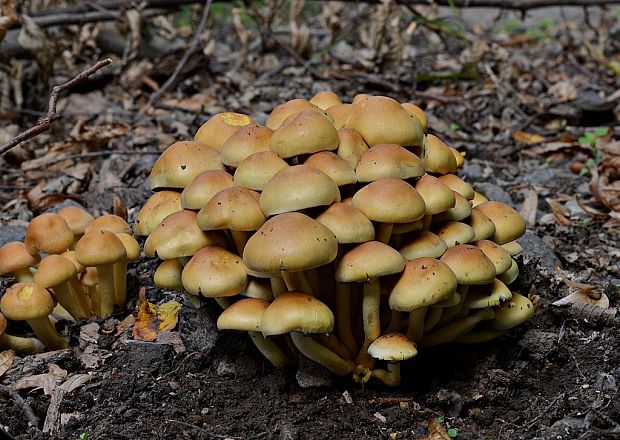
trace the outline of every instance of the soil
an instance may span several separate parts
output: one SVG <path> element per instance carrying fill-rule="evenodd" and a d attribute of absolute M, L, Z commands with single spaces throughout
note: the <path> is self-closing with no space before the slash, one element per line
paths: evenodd
<path fill-rule="evenodd" d="M 620 304 L 619 230 L 605 226 L 605 217 L 592 216 L 576 207 L 571 211 L 569 225 L 543 219 L 552 212 L 545 199 L 563 195 L 590 200 L 589 178 L 570 172 L 577 153 L 558 155 L 528 154 L 524 146 L 494 130 L 495 141 L 473 141 L 473 128 L 452 135 L 452 144 L 467 152 L 467 164 L 461 175 L 487 195 L 521 209 L 530 189 L 538 192 L 536 223 L 522 240 L 526 252 L 517 258 L 521 274 L 515 290 L 541 298 L 534 317 L 495 341 L 478 345 L 448 345 L 420 351 L 417 358 L 402 365 L 402 384 L 395 390 L 372 383 L 360 388 L 348 378 L 327 377 L 315 372 L 320 387 L 302 387 L 294 371 L 276 370 L 264 360 L 242 334 L 220 335 L 214 328 L 214 303 L 199 311 L 184 307 L 177 328 L 153 342 L 134 341 L 129 333 L 115 330 L 136 309 L 139 287 L 145 287 L 149 302 L 184 301 L 179 293 L 162 291 L 151 284 L 156 262 L 144 258 L 130 266 L 128 307 L 104 322 L 94 320 L 60 327 L 71 335 L 71 349 L 20 358 L 0 380 L 0 384 L 10 384 L 25 376 L 46 373 L 51 363 L 66 371 L 67 375 L 89 374 L 90 381 L 63 395 L 57 409 L 61 417 L 50 433 L 41 433 L 52 399 L 41 386 L 19 392 L 41 422 L 37 427 L 29 425 L 20 406 L 0 394 L 0 425 L 17 439 L 420 439 L 429 433 L 429 421 L 438 420 L 456 439 L 595 439 L 620 438 L 620 320 L 613 315 Z M 374 73 L 354 81 L 332 77 L 317 83 L 309 73 L 293 68 L 258 79 L 212 65 L 215 85 L 194 77 L 180 85 L 175 97 L 205 88 L 218 97 L 210 113 L 222 106 L 230 110 L 248 111 L 243 103 L 261 101 L 253 111 L 258 121 L 276 104 L 327 87 L 350 99 L 358 92 L 388 94 L 402 100 L 417 100 L 414 86 L 407 84 L 401 72 L 387 72 L 380 83 Z M 123 156 L 86 158 L 96 168 L 91 181 L 75 195 L 94 212 L 108 211 L 115 195 L 123 201 L 131 220 L 150 193 L 144 180 L 157 155 L 149 154 L 161 145 L 149 134 L 140 133 L 147 141 L 130 140 L 129 136 L 109 140 L 109 149 L 122 145 L 145 153 L 129 160 Z M 534 119 L 543 135 L 546 114 L 505 112 L 506 97 L 494 92 L 476 97 L 476 112 L 461 102 L 426 106 L 432 126 L 443 132 L 451 120 L 469 128 L 486 124 L 493 118 L 516 118 L 515 126 L 527 129 Z M 33 200 L 24 201 L 25 191 L 7 196 L 22 201 L 4 210 L 0 243 L 22 238 L 26 221 L 38 212 L 58 208 L 63 202 L 33 206 Z M 610 298 L 610 310 L 551 305 L 571 291 L 563 279 L 596 285 Z M 142 122 L 173 138 L 183 138 L 183 126 L 191 133 L 208 117 L 170 108 L 159 115 L 161 120 Z M 484 90 L 482 79 L 456 85 L 440 83 L 448 96 Z M 538 57 L 536 49 L 510 48 L 509 56 L 517 62 Z M 37 180 L 23 170 L 4 174 L 2 184 L 14 185 L 16 179 Z M 618 83 L 600 76 L 591 80 L 602 90 Z M 109 105 L 121 109 L 123 98 L 109 97 Z M 87 338 L 83 333 L 86 325 L 98 324 Z M 528 75 L 535 76 L 541 67 L 528 65 Z M 118 86 L 113 83 L 104 86 L 108 97 Z M 104 171 L 120 177 L 106 184 Z M 543 48 L 556 55 L 552 41 Z M 252 98 L 248 98 L 244 85 L 251 84 Z M 567 75 L 576 68 L 562 64 Z"/>

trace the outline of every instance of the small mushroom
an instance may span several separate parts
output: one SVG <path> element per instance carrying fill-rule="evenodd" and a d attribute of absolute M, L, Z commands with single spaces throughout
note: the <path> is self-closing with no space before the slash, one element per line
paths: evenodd
<path fill-rule="evenodd" d="M 417 349 L 414 343 L 408 338 L 400 333 L 393 332 L 382 335 L 373 342 L 368 348 L 368 352 L 374 359 L 384 360 L 388 362 L 388 370 L 378 369 L 372 369 L 372 377 L 380 381 L 389 386 L 395 387 L 399 385 L 401 380 L 400 369 L 400 362 L 417 356 Z"/>
<path fill-rule="evenodd" d="M 10 335 L 6 333 L 7 325 L 7 320 L 1 312 L 0 315 L 0 350 L 10 349 L 21 355 L 27 355 L 43 351 L 44 347 L 42 343 L 36 339 L 14 336 Z"/>
<path fill-rule="evenodd" d="M 67 250 L 73 245 L 74 235 L 64 218 L 56 214 L 50 213 L 46 213 L 33 218 L 26 231 L 24 243 L 28 252 L 34 255 L 38 253 L 56 254 L 60 254 Z"/>
<path fill-rule="evenodd" d="M 32 267 L 39 263 L 40 259 L 38 253 L 33 254 L 29 252 L 24 243 L 20 242 L 10 242 L 0 247 L 0 276 L 12 276 L 21 282 L 32 282 L 33 278 Z"/>
<path fill-rule="evenodd" d="M 200 127 L 195 136 L 194 140 L 210 147 L 219 152 L 226 141 L 242 127 L 255 124 L 251 117 L 244 114 L 232 112 L 223 112 L 213 116 Z"/>

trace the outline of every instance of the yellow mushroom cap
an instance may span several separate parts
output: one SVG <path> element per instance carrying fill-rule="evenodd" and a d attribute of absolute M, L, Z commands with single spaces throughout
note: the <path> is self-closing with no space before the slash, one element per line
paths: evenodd
<path fill-rule="evenodd" d="M 274 152 L 283 158 L 287 158 L 297 156 L 303 154 L 310 154 L 326 150 L 335 150 L 338 146 L 339 139 L 337 131 L 332 122 L 324 114 L 311 110 L 305 110 L 288 117 L 279 128 L 275 130 L 271 138 L 270 145 L 270 150 Z"/>
<path fill-rule="evenodd" d="M 511 284 L 515 281 L 519 274 L 519 268 L 517 263 L 513 258 L 512 261 L 510 268 L 505 272 L 497 276 L 501 281 L 507 285 Z"/>
<path fill-rule="evenodd" d="M 58 211 L 57 214 L 65 219 L 69 227 L 76 237 L 84 233 L 86 229 L 90 222 L 94 220 L 93 216 L 85 210 L 75 206 L 66 206 Z"/>
<path fill-rule="evenodd" d="M 36 265 L 40 260 L 39 254 L 31 254 L 27 249 L 25 244 L 21 242 L 10 242 L 0 247 L 0 276 L 31 267 Z"/>
<path fill-rule="evenodd" d="M 455 157 L 457 168 L 459 168 L 463 167 L 465 160 L 465 153 L 463 152 L 458 151 L 456 148 L 449 146 L 449 148 Z"/>
<path fill-rule="evenodd" d="M 33 320 L 45 317 L 51 313 L 55 306 L 53 298 L 47 290 L 40 285 L 28 283 L 16 283 L 8 288 L 0 300 L 0 309 L 3 315 L 8 319 L 16 321 Z"/>
<path fill-rule="evenodd" d="M 489 285 L 483 285 L 473 286 L 468 290 L 466 302 L 465 306 L 469 309 L 475 309 L 496 306 L 512 298 L 512 293 L 504 283 L 498 279 L 496 279 Z"/>
<path fill-rule="evenodd" d="M 309 101 L 311 103 L 324 110 L 326 110 L 331 107 L 342 104 L 342 102 L 338 96 L 338 95 L 331 91 L 322 91 L 315 94 Z"/>
<path fill-rule="evenodd" d="M 184 288 L 181 280 L 183 268 L 178 259 L 169 259 L 171 260 L 166 260 L 161 263 L 156 270 L 154 276 L 154 284 L 162 288 L 175 290 Z"/>
<path fill-rule="evenodd" d="M 392 290 L 389 297 L 389 305 L 392 310 L 404 311 L 408 312 L 435 304 L 450 298 L 457 289 L 457 280 L 453 272 L 444 262 L 431 258 L 423 257 L 406 262 L 405 268 Z"/>
<path fill-rule="evenodd" d="M 226 166 L 236 167 L 251 154 L 261 151 L 268 151 L 270 147 L 271 138 L 273 134 L 273 130 L 268 127 L 257 125 L 248 125 L 237 130 L 223 145 L 221 151 L 221 160 Z"/>
<path fill-rule="evenodd" d="M 87 232 L 82 236 L 76 245 L 75 250 L 75 255 L 78 262 L 85 266 L 96 266 L 114 263 L 118 261 L 123 260 L 128 256 L 126 250 L 120 239 L 112 232 L 105 230 L 94 230 L 96 231 Z"/>
<path fill-rule="evenodd" d="M 517 326 L 531 317 L 534 312 L 534 307 L 531 301 L 526 297 L 516 292 L 513 292 L 511 300 L 495 308 L 495 317 L 493 321 L 493 327 L 497 330 L 505 330 Z"/>
<path fill-rule="evenodd" d="M 415 188 L 424 200 L 426 208 L 426 215 L 434 215 L 452 208 L 455 206 L 456 200 L 453 191 L 436 177 L 429 175 L 423 175 L 416 183 Z"/>
<path fill-rule="evenodd" d="M 224 189 L 234 187 L 233 176 L 222 170 L 209 170 L 201 173 L 193 179 L 191 183 L 183 190 L 180 197 L 181 205 L 184 209 L 199 210 L 205 206 L 213 196 Z"/>
<path fill-rule="evenodd" d="M 213 116 L 200 127 L 195 136 L 194 140 L 210 147 L 217 151 L 221 150 L 224 143 L 238 130 L 244 126 L 256 124 L 251 117 L 245 114 L 230 112 L 224 112 Z"/>
<path fill-rule="evenodd" d="M 83 273 L 86 268 L 86 267 L 79 263 L 76 258 L 75 253 L 75 251 L 67 251 L 59 255 L 65 258 L 72 262 L 75 267 L 76 271 L 76 273 Z"/>
<path fill-rule="evenodd" d="M 410 260 L 423 257 L 438 258 L 446 251 L 448 247 L 442 239 L 431 231 L 423 230 L 413 232 L 405 237 L 399 249 L 398 250 L 405 259 Z"/>
<path fill-rule="evenodd" d="M 338 131 L 339 141 L 339 145 L 337 150 L 337 154 L 348 162 L 354 170 L 356 168 L 358 163 L 361 158 L 369 148 L 359 133 L 355 130 L 351 128 L 340 128 Z"/>
<path fill-rule="evenodd" d="M 504 273 L 511 267 L 512 259 L 509 253 L 501 246 L 489 240 L 480 240 L 472 242 L 472 244 L 481 249 L 486 256 L 493 262 L 497 275 Z"/>
<path fill-rule="evenodd" d="M 219 152 L 214 149 L 199 142 L 193 141 L 181 141 L 173 144 L 166 149 L 159 157 L 153 166 L 149 177 L 151 189 L 170 188 L 184 188 L 199 174 L 204 171 L 216 169 L 223 170 L 224 166 L 221 162 Z"/>
<path fill-rule="evenodd" d="M 257 232 L 248 240 L 243 253 L 243 259 L 249 269 L 268 274 L 280 274 L 281 269 L 291 272 L 310 269 L 329 263 L 335 259 L 338 249 L 338 243 L 332 231 L 317 221 L 301 213 L 292 212 L 274 216 L 265 222 Z"/>
<path fill-rule="evenodd" d="M 449 188 L 458 193 L 462 196 L 468 200 L 472 200 L 474 197 L 474 190 L 470 185 L 454 174 L 443 174 L 445 175 L 439 176 L 439 180 L 446 184 Z"/>
<path fill-rule="evenodd" d="M 110 214 L 106 214 L 97 218 L 90 222 L 85 231 L 86 233 L 98 230 L 106 230 L 118 234 L 123 233 L 127 234 L 131 234 L 131 229 L 127 222 L 122 218 L 118 216 Z"/>
<path fill-rule="evenodd" d="M 505 243 L 501 246 L 513 257 L 520 254 L 525 250 L 523 248 L 516 240 Z"/>
<path fill-rule="evenodd" d="M 471 242 L 475 236 L 473 229 L 469 226 L 463 223 L 451 221 L 434 228 L 434 232 L 444 241 L 449 248 L 454 246 Z"/>
<path fill-rule="evenodd" d="M 364 282 L 371 279 L 401 272 L 405 266 L 405 260 L 398 252 L 386 244 L 376 241 L 369 241 L 358 245 L 344 254 L 337 264 L 335 273 L 336 281 L 341 282 Z"/>
<path fill-rule="evenodd" d="M 477 209 L 491 219 L 495 226 L 495 233 L 492 240 L 499 244 L 503 244 L 515 240 L 520 237 L 525 233 L 526 225 L 524 220 L 519 213 L 509 206 L 500 202 L 492 201 L 488 201 L 477 206 Z"/>
<path fill-rule="evenodd" d="M 50 213 L 44 213 L 32 219 L 26 231 L 25 238 L 25 245 L 28 252 L 34 255 L 38 252 L 52 254 L 59 254 L 67 250 L 73 243 L 74 239 L 74 235 L 64 218 L 56 214 Z"/>
<path fill-rule="evenodd" d="M 392 178 L 383 178 L 370 183 L 358 191 L 353 197 L 352 203 L 354 207 L 358 208 L 370 219 L 374 221 L 390 223 L 406 223 L 421 219 L 425 215 L 426 207 L 423 199 L 416 189 L 403 180 Z"/>
<path fill-rule="evenodd" d="M 198 226 L 203 230 L 230 229 L 234 231 L 256 231 L 262 226 L 266 219 L 259 204 L 259 193 L 242 187 L 231 187 L 223 190 L 214 195 L 198 214 L 197 219 Z"/>
<path fill-rule="evenodd" d="M 357 165 L 356 172 L 358 181 L 363 182 L 369 182 L 377 180 L 381 178 L 392 178 L 403 179 L 416 178 L 424 175 L 425 171 L 424 164 L 420 158 L 406 149 L 398 145 L 392 144 L 376 144 L 363 154 Z"/>
<path fill-rule="evenodd" d="M 124 233 L 120 233 L 116 235 L 119 238 L 126 250 L 127 256 L 127 261 L 135 261 L 139 258 L 141 253 L 141 249 L 139 244 L 132 235 Z"/>
<path fill-rule="evenodd" d="M 436 136 L 432 134 L 428 134 L 425 139 L 424 146 L 422 153 L 422 159 L 428 172 L 442 174 L 455 173 L 457 169 L 457 163 L 454 155 L 446 144 Z"/>
<path fill-rule="evenodd" d="M 316 333 L 320 333 L 324 334 L 332 331 L 334 326 L 334 316 L 329 307 L 313 296 L 302 292 L 284 292 L 275 298 L 274 300 L 265 310 L 262 317 L 261 330 L 265 337 L 293 332 Z"/>
<path fill-rule="evenodd" d="M 333 119 L 334 126 L 339 130 L 347 124 L 353 105 L 351 104 L 346 104 L 341 104 L 332 106 L 325 110 L 329 117 Z"/>
<path fill-rule="evenodd" d="M 245 298 L 236 302 L 223 311 L 218 318 L 217 323 L 218 330 L 257 331 L 258 333 L 261 329 L 261 323 L 264 312 L 269 305 L 269 301 L 263 299 L 253 298 Z"/>
<path fill-rule="evenodd" d="M 350 205 L 343 203 L 333 203 L 322 213 L 316 217 L 317 221 L 326 226 L 334 233 L 339 243 L 343 244 L 348 243 L 359 243 L 373 240 L 375 236 L 375 230 L 371 221 L 358 209 Z"/>
<path fill-rule="evenodd" d="M 182 284 L 189 293 L 206 297 L 225 297 L 237 295 L 245 288 L 247 281 L 247 274 L 245 265 L 241 257 L 219 246 L 206 246 L 199 250 L 189 261 L 185 266 L 182 273 Z"/>
<path fill-rule="evenodd" d="M 489 284 L 495 279 L 495 269 L 493 264 L 479 248 L 471 245 L 458 245 L 448 249 L 439 260 L 448 265 L 455 275 L 459 284 L 468 285 Z"/>
<path fill-rule="evenodd" d="M 321 109 L 308 101 L 304 99 L 293 99 L 277 106 L 272 111 L 268 117 L 265 125 L 271 129 L 274 130 L 278 129 L 286 119 L 290 116 L 305 110 L 311 110 L 317 112 L 322 112 Z"/>
<path fill-rule="evenodd" d="M 425 131 L 428 127 L 428 121 L 425 112 L 418 106 L 412 103 L 403 103 L 402 106 L 419 120 L 423 130 Z"/>
<path fill-rule="evenodd" d="M 435 223 L 451 221 L 459 221 L 463 220 L 467 218 L 471 215 L 472 210 L 470 202 L 459 193 L 455 191 L 453 191 L 455 199 L 455 206 L 445 211 L 439 213 L 432 217 L 432 222 Z"/>
<path fill-rule="evenodd" d="M 66 258 L 59 255 L 49 255 L 42 259 L 34 275 L 34 282 L 45 288 L 51 288 L 65 282 L 71 278 L 76 276 L 77 272 L 74 264 Z"/>
<path fill-rule="evenodd" d="M 417 356 L 417 349 L 415 344 L 404 335 L 400 333 L 393 332 L 382 335 L 373 341 L 368 348 L 368 354 L 376 359 L 393 362 L 398 361 L 403 361 Z"/>
<path fill-rule="evenodd" d="M 270 151 L 265 151 L 252 154 L 239 164 L 235 171 L 233 180 L 235 185 L 248 188 L 257 191 L 261 191 L 278 172 L 289 166 L 285 161 L 276 154 Z"/>
<path fill-rule="evenodd" d="M 474 191 L 474 198 L 471 200 L 472 204 L 472 208 L 476 208 L 479 205 L 483 203 L 488 201 L 488 198 L 487 198 L 482 194 L 476 191 Z"/>
<path fill-rule="evenodd" d="M 313 166 L 325 174 L 337 184 L 337 186 L 341 186 L 356 183 L 357 181 L 357 177 L 354 170 L 347 161 L 334 153 L 330 151 L 322 151 L 309 156 L 303 164 Z"/>
<path fill-rule="evenodd" d="M 495 232 L 495 226 L 491 219 L 477 209 L 477 208 L 473 208 L 470 215 L 469 219 L 467 221 L 474 231 L 475 235 L 474 237 L 474 241 L 488 239 L 494 236 Z"/>
<path fill-rule="evenodd" d="M 148 236 L 161 222 L 164 218 L 171 214 L 182 210 L 181 198 L 181 194 L 175 191 L 163 190 L 155 193 L 150 197 L 142 207 L 139 212 L 134 223 L 134 233 L 138 236 Z"/>

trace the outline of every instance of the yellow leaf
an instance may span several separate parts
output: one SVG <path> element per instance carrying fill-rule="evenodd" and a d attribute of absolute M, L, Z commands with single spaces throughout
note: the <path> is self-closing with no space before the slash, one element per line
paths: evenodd
<path fill-rule="evenodd" d="M 451 440 L 447 432 L 443 426 L 437 420 L 431 419 L 428 423 L 428 436 L 419 438 L 421 440 Z"/>
<path fill-rule="evenodd" d="M 518 141 L 529 145 L 542 142 L 546 139 L 544 137 L 539 135 L 520 131 L 516 131 L 511 134 L 513 138 Z"/>
<path fill-rule="evenodd" d="M 175 301 L 171 301 L 157 306 L 157 316 L 159 320 L 159 326 L 158 331 L 161 332 L 173 329 L 176 325 L 178 321 L 178 316 L 181 309 L 181 304 Z"/>
<path fill-rule="evenodd" d="M 155 340 L 158 333 L 168 331 L 174 328 L 178 321 L 178 316 L 181 309 L 181 304 L 175 301 L 171 301 L 160 305 L 154 305 L 147 300 L 145 294 L 145 288 L 140 289 L 137 315 L 133 329 L 133 336 L 135 340 L 151 341 Z"/>

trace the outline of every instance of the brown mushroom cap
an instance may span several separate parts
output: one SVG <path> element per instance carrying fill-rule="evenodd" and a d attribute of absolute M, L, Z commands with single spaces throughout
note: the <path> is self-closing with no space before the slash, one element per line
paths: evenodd
<path fill-rule="evenodd" d="M 237 130 L 244 126 L 256 124 L 249 115 L 231 112 L 224 112 L 213 116 L 200 127 L 195 136 L 194 140 L 210 147 L 220 152 L 223 145 Z"/>
<path fill-rule="evenodd" d="M 392 290 L 389 297 L 389 305 L 392 310 L 404 311 L 408 312 L 438 303 L 449 298 L 455 293 L 457 286 L 457 280 L 453 272 L 444 262 L 431 258 L 424 257 L 406 262 L 405 268 Z"/>
<path fill-rule="evenodd" d="M 261 328 L 261 323 L 264 312 L 269 305 L 269 301 L 263 299 L 253 298 L 244 298 L 234 303 L 221 313 L 217 321 L 217 326 L 219 330 L 253 331 L 259 332 Z"/>
<path fill-rule="evenodd" d="M 457 166 L 457 168 L 459 168 L 463 167 L 465 160 L 465 152 L 461 152 L 456 149 L 456 148 L 449 146 L 449 148 L 452 152 L 455 158 Z"/>
<path fill-rule="evenodd" d="M 248 240 L 243 253 L 243 259 L 249 269 L 259 272 L 279 275 L 282 270 L 293 272 L 314 268 L 329 263 L 335 259 L 338 249 L 338 243 L 332 231 L 317 221 L 303 214 L 292 212 L 274 216 L 265 222 L 257 232 Z"/>
<path fill-rule="evenodd" d="M 157 256 L 162 259 L 171 259 L 194 255 L 199 249 L 209 245 L 226 246 L 226 240 L 220 231 L 202 231 L 197 224 L 197 213 L 187 210 L 183 210 L 170 215 L 163 220 L 158 227 L 153 230 L 147 239 L 144 245 L 145 255 L 149 257 Z"/>
<path fill-rule="evenodd" d="M 481 249 L 486 256 L 493 262 L 497 275 L 504 273 L 511 267 L 512 259 L 509 253 L 501 246 L 489 240 L 481 240 L 471 243 Z"/>
<path fill-rule="evenodd" d="M 439 180 L 446 184 L 449 188 L 458 193 L 466 199 L 471 201 L 474 197 L 474 190 L 470 185 L 454 174 L 446 174 L 439 177 Z"/>
<path fill-rule="evenodd" d="M 289 166 L 285 161 L 276 154 L 270 151 L 253 153 L 243 161 L 239 165 L 235 171 L 233 180 L 235 185 L 245 187 L 257 191 L 261 191 L 278 172 Z"/>
<path fill-rule="evenodd" d="M 488 239 L 494 236 L 495 232 L 495 226 L 491 219 L 477 209 L 477 208 L 473 208 L 470 216 L 467 222 L 472 228 L 475 234 L 474 241 Z"/>
<path fill-rule="evenodd" d="M 181 198 L 181 194 L 175 191 L 163 190 L 155 193 L 150 197 L 142 207 L 139 212 L 134 223 L 134 233 L 138 236 L 148 236 L 154 228 L 159 225 L 164 218 L 173 213 L 182 210 Z"/>
<path fill-rule="evenodd" d="M 403 180 L 391 178 L 383 178 L 370 183 L 358 191 L 353 197 L 352 203 L 354 207 L 358 208 L 370 219 L 374 221 L 389 223 L 406 223 L 421 219 L 425 213 L 426 207 L 423 199 L 417 191 L 413 187 Z"/>
<path fill-rule="evenodd" d="M 502 247 L 513 257 L 520 254 L 524 251 L 523 247 L 518 243 L 519 242 L 515 240 L 502 244 Z"/>
<path fill-rule="evenodd" d="M 83 265 L 92 267 L 114 263 L 118 261 L 126 259 L 127 255 L 126 249 L 120 239 L 112 232 L 105 230 L 95 230 L 90 232 L 86 232 L 78 242 L 75 248 L 75 255 L 78 262 Z"/>
<path fill-rule="evenodd" d="M 33 218 L 26 231 L 25 238 L 25 244 L 27 251 L 34 255 L 38 252 L 52 254 L 59 254 L 67 250 L 73 243 L 74 235 L 64 218 L 56 214 L 50 213 L 46 213 Z"/>
<path fill-rule="evenodd" d="M 357 181 L 357 177 L 355 171 L 347 161 L 334 153 L 330 151 L 322 151 L 312 155 L 305 160 L 304 164 L 307 165 L 313 166 L 321 171 L 334 181 L 339 186 L 356 183 Z"/>
<path fill-rule="evenodd" d="M 318 206 L 323 206 L 340 201 L 340 193 L 337 184 L 321 171 L 311 165 L 298 165 L 284 168 L 275 175 L 264 188 L 260 196 L 260 206 L 266 216 L 270 216 L 281 213 L 295 211 Z"/>
<path fill-rule="evenodd" d="M 0 247 L 0 276 L 8 274 L 35 266 L 40 260 L 39 254 L 31 254 L 27 249 L 25 244 L 21 242 L 10 242 Z"/>
<path fill-rule="evenodd" d="M 449 248 L 461 244 L 465 244 L 471 242 L 473 239 L 475 234 L 472 228 L 464 223 L 456 222 L 447 222 L 435 228 L 434 227 L 434 232 L 444 241 Z"/>
<path fill-rule="evenodd" d="M 339 141 L 339 145 L 337 150 L 337 154 L 348 162 L 354 170 L 356 168 L 358 163 L 361 158 L 369 148 L 359 133 L 355 130 L 351 128 L 340 128 L 338 131 Z"/>
<path fill-rule="evenodd" d="M 424 146 L 422 153 L 422 159 L 428 172 L 442 174 L 455 173 L 457 169 L 456 159 L 452 152 L 446 144 L 436 136 L 431 134 L 428 134 L 425 139 Z"/>
<path fill-rule="evenodd" d="M 386 244 L 376 241 L 369 241 L 358 245 L 345 253 L 337 264 L 335 276 L 337 282 L 364 282 L 374 278 L 401 272 L 405 266 L 405 260 L 398 252 Z"/>
<path fill-rule="evenodd" d="M 448 249 L 439 260 L 448 265 L 455 275 L 459 284 L 468 285 L 488 284 L 494 281 L 495 275 L 495 269 L 493 264 L 479 248 L 471 245 L 458 245 Z"/>
<path fill-rule="evenodd" d="M 393 332 L 395 333 L 389 333 L 379 336 L 368 348 L 368 354 L 376 359 L 389 361 L 391 362 L 407 360 L 417 356 L 417 349 L 414 343 L 403 334 Z"/>
<path fill-rule="evenodd" d="M 526 225 L 524 220 L 519 213 L 509 206 L 500 202 L 492 201 L 488 201 L 477 206 L 477 209 L 491 219 L 495 226 L 495 233 L 492 239 L 498 244 L 503 244 L 515 240 L 520 237 L 525 233 Z"/>
<path fill-rule="evenodd" d="M 398 145 L 392 144 L 377 144 L 372 147 L 360 158 L 355 171 L 359 182 L 371 182 L 383 178 L 390 178 L 404 179 L 415 178 L 425 175 L 424 165 L 420 158 L 406 149 Z"/>
<path fill-rule="evenodd" d="M 348 121 L 353 104 L 339 104 L 339 105 L 335 105 L 325 110 L 329 117 L 333 119 L 335 127 L 340 130 L 345 126 Z"/>
<path fill-rule="evenodd" d="M 173 144 L 166 149 L 159 157 L 153 166 L 149 177 L 151 189 L 170 188 L 184 188 L 200 173 L 207 170 L 223 170 L 224 166 L 221 162 L 219 152 L 214 149 L 199 142 L 193 141 L 181 141 Z"/>
<path fill-rule="evenodd" d="M 209 297 L 225 297 L 237 295 L 245 288 L 247 281 L 247 274 L 245 265 L 241 257 L 219 246 L 206 246 L 199 250 L 189 261 L 185 266 L 182 273 L 182 284 L 189 293 Z"/>
<path fill-rule="evenodd" d="M 331 107 L 342 104 L 342 102 L 338 96 L 338 95 L 333 92 L 329 91 L 322 91 L 315 94 L 309 101 L 311 103 L 315 105 L 323 110 L 326 110 Z"/>
<path fill-rule="evenodd" d="M 67 251 L 59 255 L 65 258 L 72 262 L 76 270 L 76 273 L 80 274 L 81 273 L 85 271 L 86 267 L 79 263 L 76 258 L 75 253 L 75 251 Z"/>
<path fill-rule="evenodd" d="M 444 241 L 437 235 L 429 231 L 423 230 L 425 231 L 416 231 L 406 236 L 398 250 L 405 259 L 410 260 L 423 257 L 438 258 L 446 251 L 448 247 Z"/>
<path fill-rule="evenodd" d="M 156 270 L 154 276 L 154 284 L 160 287 L 167 289 L 178 290 L 183 288 L 182 279 L 181 281 L 183 268 L 178 259 L 169 259 L 171 260 L 166 260 L 161 263 Z"/>
<path fill-rule="evenodd" d="M 198 210 L 202 209 L 213 196 L 224 189 L 234 187 L 233 176 L 222 170 L 209 170 L 201 173 L 197 176 L 192 181 L 183 191 L 180 199 L 183 209 Z"/>
<path fill-rule="evenodd" d="M 465 307 L 469 309 L 476 309 L 496 306 L 512 298 L 512 293 L 502 281 L 496 279 L 489 285 L 483 285 L 473 286 L 468 291 Z"/>
<path fill-rule="evenodd" d="M 311 110 L 305 110 L 288 117 L 279 128 L 275 130 L 271 138 L 270 149 L 284 159 L 304 154 L 310 154 L 326 150 L 335 150 L 338 146 L 339 139 L 337 131 L 332 122 L 324 114 Z"/>
<path fill-rule="evenodd" d="M 351 112 L 346 127 L 356 129 L 362 136 L 367 144 L 371 147 L 378 144 L 395 144 L 403 146 L 421 146 L 423 142 L 423 130 L 419 120 L 400 105 L 396 100 L 382 96 L 374 96 L 360 101 L 351 108 Z"/>
<path fill-rule="evenodd" d="M 141 249 L 139 244 L 132 235 L 124 233 L 116 234 L 122 243 L 126 250 L 127 256 L 127 261 L 135 261 L 139 258 L 141 253 Z"/>
<path fill-rule="evenodd" d="M 221 151 L 221 160 L 226 166 L 236 167 L 251 154 L 261 151 L 269 151 L 273 130 L 268 127 L 257 125 L 249 125 L 239 128 L 223 145 Z"/>
<path fill-rule="evenodd" d="M 339 243 L 343 244 L 348 243 L 359 243 L 375 239 L 375 230 L 371 221 L 358 209 L 350 205 L 343 203 L 334 203 L 315 219 L 326 226 L 334 233 Z"/>
<path fill-rule="evenodd" d="M 261 331 L 265 337 L 293 332 L 316 333 L 320 333 L 324 334 L 332 331 L 334 326 L 334 316 L 329 307 L 313 296 L 302 292 L 296 292 L 285 292 L 276 297 L 272 303 L 267 307 L 262 316 Z"/>
<path fill-rule="evenodd" d="M 463 220 L 467 218 L 471 215 L 472 209 L 469 201 L 463 197 L 460 193 L 454 191 L 455 202 L 455 206 L 445 211 L 439 213 L 432 217 L 432 222 L 435 223 L 451 221 L 459 221 Z"/>
<path fill-rule="evenodd" d="M 82 235 L 85 231 L 90 222 L 94 220 L 93 216 L 85 210 L 75 206 L 66 206 L 58 211 L 57 214 L 65 219 L 74 236 L 78 236 Z"/>
<path fill-rule="evenodd" d="M 413 115 L 419 120 L 423 130 L 425 131 L 428 127 L 428 121 L 425 112 L 418 106 L 412 103 L 402 103 L 403 108 Z"/>
<path fill-rule="evenodd" d="M 18 321 L 33 320 L 46 317 L 51 313 L 55 306 L 53 299 L 49 292 L 40 285 L 27 283 L 16 283 L 8 288 L 0 300 L 0 310 L 5 317 L 11 320 Z"/>
<path fill-rule="evenodd" d="M 110 214 L 105 214 L 93 220 L 87 227 L 85 231 L 86 233 L 98 230 L 106 230 L 118 234 L 124 233 L 125 234 L 131 234 L 131 229 L 127 222 L 122 218 L 118 216 Z"/>
<path fill-rule="evenodd" d="M 267 219 L 261 210 L 259 203 L 259 199 L 260 195 L 256 192 L 242 187 L 231 187 L 223 190 L 214 195 L 198 214 L 197 219 L 198 226 L 203 230 L 230 229 L 236 231 L 255 231 L 259 229 Z"/>
<path fill-rule="evenodd" d="M 290 116 L 305 110 L 312 110 L 316 112 L 322 112 L 321 109 L 308 101 L 304 99 L 293 99 L 275 107 L 268 117 L 265 125 L 271 129 L 274 130 L 278 129 L 286 119 Z"/>
<path fill-rule="evenodd" d="M 493 321 L 493 327 L 497 330 L 506 330 L 520 324 L 530 318 L 533 314 L 535 309 L 531 301 L 526 297 L 516 292 L 513 292 L 511 300 L 495 308 L 495 317 Z"/>
<path fill-rule="evenodd" d="M 476 208 L 479 205 L 488 201 L 488 198 L 487 198 L 482 194 L 476 191 L 474 191 L 474 198 L 471 200 L 472 204 L 472 208 Z"/>
<path fill-rule="evenodd" d="M 74 264 L 66 258 L 59 255 L 49 255 L 42 259 L 34 275 L 34 282 L 45 288 L 51 288 L 59 285 L 76 276 L 77 272 Z"/>
<path fill-rule="evenodd" d="M 415 188 L 424 200 L 426 208 L 426 215 L 434 215 L 452 208 L 454 207 L 456 202 L 454 192 L 446 185 L 437 178 L 430 175 L 423 175 L 416 183 Z"/>

